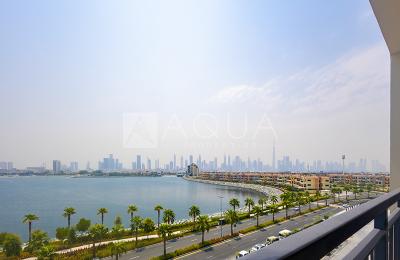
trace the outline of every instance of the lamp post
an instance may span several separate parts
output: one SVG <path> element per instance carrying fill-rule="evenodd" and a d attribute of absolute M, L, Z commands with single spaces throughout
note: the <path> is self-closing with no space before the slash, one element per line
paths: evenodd
<path fill-rule="evenodd" d="M 345 157 L 346 159 L 345 155 L 342 155 L 342 173 L 344 176 L 345 166 Z"/>
<path fill-rule="evenodd" d="M 222 202 L 223 196 L 218 196 L 218 197 L 220 200 L 220 218 L 219 222 L 220 226 L 220 235 L 222 239 Z"/>

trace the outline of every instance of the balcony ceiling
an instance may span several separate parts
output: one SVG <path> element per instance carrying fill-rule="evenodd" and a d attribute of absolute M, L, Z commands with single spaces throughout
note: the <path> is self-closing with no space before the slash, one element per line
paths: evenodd
<path fill-rule="evenodd" d="M 371 5 L 382 31 L 385 40 L 388 46 L 389 50 L 392 55 L 400 52 L 400 0 L 370 0 Z"/>

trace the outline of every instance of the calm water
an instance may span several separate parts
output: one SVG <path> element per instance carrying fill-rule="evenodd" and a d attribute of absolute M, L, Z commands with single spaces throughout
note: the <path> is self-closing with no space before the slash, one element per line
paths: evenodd
<path fill-rule="evenodd" d="M 244 198 L 250 196 L 258 200 L 258 193 L 221 186 L 187 181 L 177 177 L 136 177 L 114 178 L 81 178 L 59 177 L 1 177 L 0 182 L 0 232 L 11 232 L 20 234 L 23 239 L 27 240 L 27 225 L 21 223 L 23 216 L 28 213 L 34 213 L 41 219 L 33 224 L 33 228 L 43 229 L 53 238 L 56 227 L 67 226 L 67 220 L 62 216 L 64 207 L 74 207 L 78 213 L 72 216 L 72 224 L 74 224 L 82 217 L 91 219 L 93 223 L 102 221 L 96 214 L 99 207 L 106 207 L 109 212 L 105 217 L 105 224 L 111 226 L 116 215 L 120 215 L 123 219 L 124 225 L 128 226 L 129 216 L 126 211 L 127 205 L 134 204 L 138 206 L 139 210 L 138 215 L 145 217 L 151 217 L 156 221 L 156 213 L 153 209 L 156 204 L 160 204 L 165 208 L 169 208 L 174 210 L 178 219 L 188 218 L 187 213 L 189 207 L 194 204 L 198 205 L 203 213 L 209 213 L 220 212 L 220 199 L 216 196 L 223 196 L 223 209 L 228 208 L 228 200 L 233 197 L 239 198 L 243 204 Z"/>

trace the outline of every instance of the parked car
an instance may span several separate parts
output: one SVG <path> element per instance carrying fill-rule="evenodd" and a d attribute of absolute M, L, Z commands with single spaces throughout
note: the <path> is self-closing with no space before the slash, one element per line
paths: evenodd
<path fill-rule="evenodd" d="M 237 254 L 236 259 L 239 258 L 243 257 L 249 254 L 249 253 L 250 252 L 243 250 L 241 251 Z"/>
<path fill-rule="evenodd" d="M 279 237 L 282 239 L 287 237 L 291 235 L 292 233 L 292 231 L 285 229 L 283 231 L 282 229 L 279 233 Z"/>
<path fill-rule="evenodd" d="M 279 240 L 279 237 L 273 236 L 271 236 L 266 239 L 266 244 L 269 245 Z"/>
<path fill-rule="evenodd" d="M 257 251 L 266 246 L 264 245 L 266 244 L 257 244 L 255 245 L 251 248 L 250 253 Z"/>
<path fill-rule="evenodd" d="M 292 209 L 295 211 L 300 211 L 300 208 L 297 206 Z"/>

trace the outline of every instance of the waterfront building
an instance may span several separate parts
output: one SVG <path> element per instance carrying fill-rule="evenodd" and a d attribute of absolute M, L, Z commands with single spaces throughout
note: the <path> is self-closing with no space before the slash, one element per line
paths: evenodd
<path fill-rule="evenodd" d="M 192 163 L 193 164 L 188 165 L 187 170 L 187 174 L 190 176 L 199 176 L 199 168 L 196 164 Z"/>
<path fill-rule="evenodd" d="M 56 174 L 61 172 L 61 162 L 58 160 L 53 160 L 53 173 Z"/>

